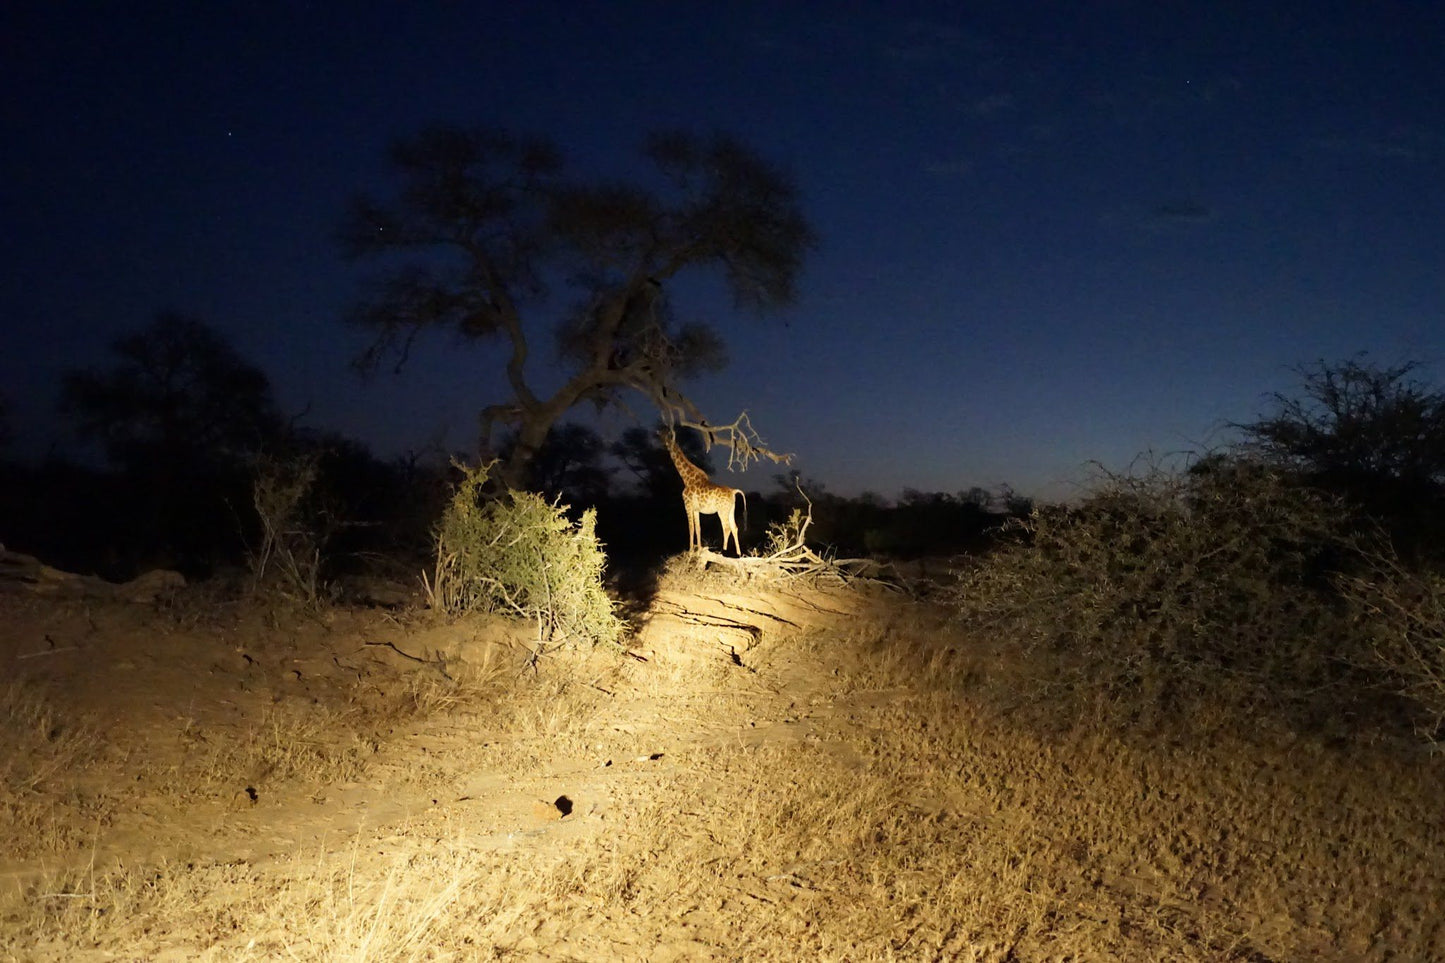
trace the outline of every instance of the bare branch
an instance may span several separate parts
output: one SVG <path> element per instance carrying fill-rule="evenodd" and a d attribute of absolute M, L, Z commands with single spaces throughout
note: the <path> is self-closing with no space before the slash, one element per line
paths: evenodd
<path fill-rule="evenodd" d="M 734 471 L 743 471 L 754 461 L 760 461 L 765 458 L 775 463 L 791 464 L 792 453 L 779 453 L 768 448 L 752 427 L 747 411 L 742 411 L 731 424 L 719 426 L 709 425 L 705 419 L 694 421 L 679 417 L 677 424 L 699 431 L 703 436 L 708 452 L 715 443 L 728 448 L 728 469 Z"/>

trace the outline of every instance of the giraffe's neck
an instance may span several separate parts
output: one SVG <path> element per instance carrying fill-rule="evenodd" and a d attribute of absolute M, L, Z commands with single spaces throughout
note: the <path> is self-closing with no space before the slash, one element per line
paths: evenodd
<path fill-rule="evenodd" d="M 690 487 L 700 484 L 707 484 L 709 480 L 706 474 L 699 468 L 691 463 L 682 453 L 674 440 L 667 438 L 666 447 L 676 468 L 686 485 Z"/>

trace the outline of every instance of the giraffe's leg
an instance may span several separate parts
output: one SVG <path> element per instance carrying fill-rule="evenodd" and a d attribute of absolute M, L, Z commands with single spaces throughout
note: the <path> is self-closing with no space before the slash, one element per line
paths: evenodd
<path fill-rule="evenodd" d="M 731 507 L 725 511 L 719 511 L 718 515 L 723 529 L 723 551 L 726 552 L 730 534 L 734 548 L 740 557 L 741 553 L 738 532 L 734 513 Z"/>
<path fill-rule="evenodd" d="M 736 498 L 740 496 L 743 500 L 744 512 L 744 523 L 746 523 L 746 494 L 740 490 L 735 490 L 729 498 L 729 517 L 733 534 L 734 546 L 738 555 L 742 555 L 740 543 L 739 530 L 736 519 Z"/>

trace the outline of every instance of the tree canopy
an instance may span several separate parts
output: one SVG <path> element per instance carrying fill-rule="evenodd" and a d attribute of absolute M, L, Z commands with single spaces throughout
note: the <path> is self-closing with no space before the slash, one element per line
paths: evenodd
<path fill-rule="evenodd" d="M 249 502 L 250 471 L 255 453 L 276 444 L 286 433 L 265 374 L 242 357 L 219 333 L 198 318 L 163 312 L 148 326 L 112 342 L 109 363 L 64 375 L 60 406 L 81 437 L 97 443 L 116 471 L 99 474 L 88 487 L 104 502 L 103 511 L 79 514 L 69 505 L 62 511 L 63 525 L 84 527 L 86 539 L 106 539 L 107 566 L 131 572 L 148 567 L 177 567 L 191 574 L 207 572 L 216 562 L 235 558 L 243 534 L 236 525 L 235 507 Z"/>
<path fill-rule="evenodd" d="M 1321 362 L 1296 368 L 1303 382 L 1300 396 L 1272 395 L 1273 411 L 1253 423 L 1239 425 L 1252 448 L 1344 489 L 1394 488 L 1425 489 L 1445 485 L 1445 394 L 1415 379 L 1418 363 L 1382 366 L 1355 359 L 1333 364 Z"/>
<path fill-rule="evenodd" d="M 197 318 L 164 311 L 145 329 L 116 339 L 109 348 L 116 362 L 108 368 L 69 371 L 64 377 L 60 408 L 73 421 L 80 436 L 98 442 L 113 463 L 128 470 L 154 471 L 158 465 L 169 466 L 231 460 L 251 452 L 278 432 L 281 422 L 266 374 L 247 361 L 211 327 Z"/>
<path fill-rule="evenodd" d="M 1318 362 L 1295 369 L 1304 381 L 1299 396 L 1273 395 L 1273 410 L 1251 424 L 1236 425 L 1245 435 L 1245 450 L 1293 469 L 1313 485 L 1343 497 L 1374 523 L 1380 523 L 1398 550 L 1411 556 L 1440 558 L 1445 531 L 1445 393 L 1417 379 L 1417 362 L 1381 366 L 1361 358 L 1335 363 Z"/>
<path fill-rule="evenodd" d="M 689 377 L 725 364 L 722 339 L 704 322 L 678 320 L 670 282 L 688 272 L 720 273 L 739 308 L 764 312 L 793 302 L 805 254 L 816 242 L 789 176 L 729 137 L 663 133 L 650 137 L 642 152 L 656 176 L 645 185 L 611 180 L 579 181 L 566 177 L 560 152 L 549 142 L 492 129 L 442 126 L 399 140 L 390 152 L 399 187 L 388 199 L 356 198 L 342 227 L 341 238 L 349 256 L 380 258 L 386 267 L 350 317 L 377 335 L 362 364 L 372 368 L 388 357 L 403 365 L 416 336 L 429 328 L 448 329 L 468 339 L 502 339 L 508 350 L 503 372 L 509 399 L 482 409 L 483 446 L 492 446 L 492 429 L 499 423 L 513 428 L 515 441 L 499 475 L 512 488 L 528 484 L 530 467 L 553 424 L 572 407 L 586 401 L 601 407 L 618 404 L 628 388 L 643 393 L 667 420 L 699 428 L 708 442 L 729 446 L 733 465 L 759 457 L 786 459 L 763 446 L 744 415 L 722 426 L 712 424 L 679 387 Z M 530 362 L 548 335 L 566 381 L 544 395 Z"/>

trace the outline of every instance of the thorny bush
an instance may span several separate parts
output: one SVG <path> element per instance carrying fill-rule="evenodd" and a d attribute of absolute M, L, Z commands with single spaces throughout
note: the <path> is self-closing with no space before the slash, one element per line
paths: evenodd
<path fill-rule="evenodd" d="M 596 512 L 589 508 L 575 525 L 567 517 L 565 507 L 528 492 L 510 491 L 498 498 L 485 498 L 482 491 L 490 465 L 473 468 L 457 465 L 463 476 L 437 527 L 435 569 L 426 586 L 431 606 L 452 615 L 481 611 L 506 613 L 537 621 L 541 640 L 583 640 L 612 643 L 618 640 L 624 628 L 601 582 L 607 556 L 595 533 Z"/>
<path fill-rule="evenodd" d="M 1424 712 L 1416 725 L 1421 734 L 1431 741 L 1439 741 L 1445 732 L 1445 577 L 1438 571 L 1407 567 L 1395 553 L 1387 551 L 1373 555 L 1362 572 L 1341 579 L 1342 589 L 1369 640 L 1369 657 L 1374 667 L 1383 671 L 1394 688 Z"/>
<path fill-rule="evenodd" d="M 1133 712 L 1178 710 L 1203 693 L 1243 707 L 1289 703 L 1340 685 L 1361 663 L 1362 635 L 1354 630 L 1332 581 L 1337 570 L 1359 555 L 1339 502 L 1297 483 L 1289 474 L 1248 459 L 1213 457 L 1182 473 L 1153 467 L 1135 476 L 1106 476 L 1098 490 L 1075 508 L 1046 508 L 1012 524 L 1018 539 L 963 575 L 950 598 L 959 618 L 1029 648 L 1043 646 L 1063 656 L 1049 688 L 1056 693 L 1088 694 Z"/>
<path fill-rule="evenodd" d="M 316 608 L 326 597 L 328 587 L 322 582 L 323 551 L 332 529 L 330 514 L 316 504 L 317 454 L 310 453 L 284 458 L 258 457 L 251 486 L 253 503 L 261 528 L 259 541 L 247 551 L 253 594 L 269 587 L 292 599 Z"/>

